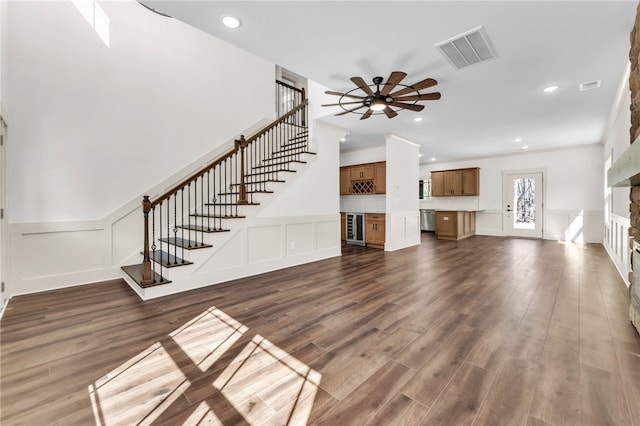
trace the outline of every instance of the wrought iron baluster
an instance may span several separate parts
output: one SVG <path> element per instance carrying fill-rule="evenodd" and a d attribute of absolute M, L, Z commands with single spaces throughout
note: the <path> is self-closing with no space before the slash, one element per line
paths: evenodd
<path fill-rule="evenodd" d="M 208 170 L 207 173 L 207 226 L 208 230 L 211 230 L 210 221 L 210 206 L 209 201 L 211 197 L 210 180 L 211 182 L 211 170 Z"/>
<path fill-rule="evenodd" d="M 177 253 L 178 245 L 177 234 L 178 230 L 177 225 L 177 191 L 173 194 L 174 200 L 174 225 L 173 229 L 174 239 L 174 258 L 176 259 L 178 258 Z M 169 245 L 168 247 L 168 251 L 170 251 Z M 184 255 L 182 255 L 182 259 L 184 259 Z"/>
<path fill-rule="evenodd" d="M 159 205 L 159 231 L 160 229 L 159 241 L 163 240 L 162 239 L 162 230 L 163 226 L 162 215 L 162 206 L 163 202 L 161 201 Z M 160 275 L 160 280 L 163 281 L 163 273 L 162 252 L 162 246 L 160 243 L 160 253 L 159 251 L 160 259 L 159 265 Z M 155 256 L 154 254 L 154 260 L 158 261 Z"/>

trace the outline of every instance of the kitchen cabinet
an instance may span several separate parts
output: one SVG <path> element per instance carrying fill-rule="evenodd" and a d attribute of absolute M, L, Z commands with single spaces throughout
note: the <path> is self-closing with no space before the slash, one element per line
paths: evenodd
<path fill-rule="evenodd" d="M 476 220 L 476 216 L 475 212 L 463 211 L 436 211 L 436 237 L 439 239 L 457 240 L 469 237 L 475 234 Z"/>
<path fill-rule="evenodd" d="M 386 162 L 380 162 L 374 164 L 375 173 L 374 180 L 374 193 L 379 194 L 386 194 Z"/>
<path fill-rule="evenodd" d="M 375 168 L 374 164 L 363 164 L 365 165 L 350 166 L 350 176 L 352 181 L 359 180 L 373 180 L 375 177 Z"/>
<path fill-rule="evenodd" d="M 378 248 L 384 248 L 385 238 L 385 214 L 379 214 L 367 213 L 365 216 L 365 241 L 367 246 Z"/>
<path fill-rule="evenodd" d="M 445 196 L 444 187 L 444 172 L 440 171 L 431 172 L 431 196 Z"/>
<path fill-rule="evenodd" d="M 345 212 L 341 212 L 340 214 L 341 232 L 341 239 L 342 241 L 346 241 L 346 214 Z"/>
<path fill-rule="evenodd" d="M 438 171 L 431 172 L 432 190 L 432 196 L 475 196 L 479 195 L 479 168 L 468 168 L 466 169 L 461 169 Z"/>
<path fill-rule="evenodd" d="M 340 167 L 340 195 L 378 194 L 386 194 L 386 162 L 379 162 L 377 163 L 372 163 L 349 166 Z"/>
<path fill-rule="evenodd" d="M 479 168 L 461 169 L 461 181 L 462 191 L 461 195 L 466 196 L 475 196 L 479 195 Z"/>
<path fill-rule="evenodd" d="M 340 195 L 347 195 L 351 194 L 350 190 L 351 184 L 350 171 L 348 167 L 341 167 L 340 170 Z"/>

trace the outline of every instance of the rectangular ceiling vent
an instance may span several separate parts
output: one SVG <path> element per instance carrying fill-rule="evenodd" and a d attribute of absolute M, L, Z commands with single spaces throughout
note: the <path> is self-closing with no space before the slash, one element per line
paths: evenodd
<path fill-rule="evenodd" d="M 449 61 L 456 69 L 461 69 L 474 64 L 490 60 L 497 57 L 491 43 L 483 27 L 480 26 L 471 30 L 435 45 L 435 46 Z"/>
<path fill-rule="evenodd" d="M 581 91 L 585 91 L 597 88 L 599 88 L 601 83 L 601 80 L 593 80 L 595 81 L 581 83 L 579 86 L 579 90 Z"/>

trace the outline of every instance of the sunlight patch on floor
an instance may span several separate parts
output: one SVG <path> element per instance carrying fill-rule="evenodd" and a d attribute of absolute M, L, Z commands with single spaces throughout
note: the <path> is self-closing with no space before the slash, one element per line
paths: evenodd
<path fill-rule="evenodd" d="M 320 383 L 321 375 L 276 346 L 261 336 L 256 335 L 252 340 L 216 380 L 214 384 L 250 424 L 278 425 L 287 424 L 304 425 L 309 417 L 317 389 Z"/>
<path fill-rule="evenodd" d="M 224 418 L 243 419 L 254 425 L 280 424 L 306 424 L 311 412 L 321 375 L 258 334 L 245 346 L 235 348 L 239 353 L 232 361 L 230 355 L 225 358 L 226 364 L 218 365 L 222 356 L 229 351 L 249 329 L 217 308 L 212 307 L 189 321 L 93 383 L 88 388 L 96 425 L 134 424 L 139 425 L 173 422 L 177 424 L 225 424 Z M 175 418 L 176 413 L 183 413 L 180 418 Z"/>

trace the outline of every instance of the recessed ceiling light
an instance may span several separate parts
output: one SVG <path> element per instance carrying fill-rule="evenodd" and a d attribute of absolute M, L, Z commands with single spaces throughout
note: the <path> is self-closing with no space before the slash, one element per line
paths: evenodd
<path fill-rule="evenodd" d="M 347 139 L 344 137 L 340 139 L 340 142 L 346 142 Z"/>
<path fill-rule="evenodd" d="M 513 140 L 516 142 L 521 142 L 523 139 L 524 138 L 518 137 Z"/>
<path fill-rule="evenodd" d="M 557 85 L 552 85 L 544 88 L 543 91 L 547 93 L 551 93 L 559 89 L 559 86 Z"/>
<path fill-rule="evenodd" d="M 431 161 L 436 161 L 436 159 L 437 158 L 433 157 L 432 156 Z"/>
<path fill-rule="evenodd" d="M 420 153 L 419 152 L 418 157 L 422 157 L 423 155 L 424 154 Z"/>
<path fill-rule="evenodd" d="M 412 120 L 415 122 L 419 122 L 423 121 L 423 117 L 416 117 Z"/>
<path fill-rule="evenodd" d="M 240 21 L 239 19 L 232 16 L 231 16 L 226 15 L 221 17 L 222 22 L 226 27 L 234 29 L 239 27 L 240 25 Z"/>
<path fill-rule="evenodd" d="M 523 150 L 527 150 L 528 148 L 528 146 L 522 146 L 521 149 Z"/>

